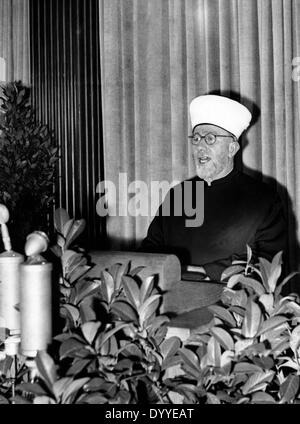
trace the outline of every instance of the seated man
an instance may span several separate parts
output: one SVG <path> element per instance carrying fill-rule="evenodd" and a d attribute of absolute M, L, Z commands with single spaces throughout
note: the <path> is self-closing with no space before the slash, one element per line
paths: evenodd
<path fill-rule="evenodd" d="M 223 272 L 234 260 L 245 259 L 247 243 L 252 249 L 255 257 L 263 257 L 269 260 L 279 251 L 285 249 L 285 239 L 286 225 L 281 202 L 277 193 L 267 184 L 256 180 L 234 169 L 234 157 L 240 148 L 238 140 L 243 131 L 249 126 L 252 116 L 248 109 L 239 103 L 226 97 L 213 95 L 207 95 L 194 98 L 190 105 L 190 115 L 193 129 L 191 139 L 193 155 L 197 175 L 188 181 L 192 184 L 193 203 L 200 189 L 204 191 L 204 219 L 200 226 L 187 226 L 187 216 L 184 212 L 180 214 L 176 213 L 176 203 L 181 196 L 183 203 L 188 196 L 184 195 L 186 181 L 172 188 L 161 205 L 158 212 L 150 225 L 147 236 L 142 242 L 141 249 L 146 252 L 160 252 L 177 254 L 183 265 L 197 265 L 206 279 L 219 281 Z M 164 204 L 171 201 L 170 213 L 165 213 Z M 202 181 L 202 185 L 196 184 Z"/>

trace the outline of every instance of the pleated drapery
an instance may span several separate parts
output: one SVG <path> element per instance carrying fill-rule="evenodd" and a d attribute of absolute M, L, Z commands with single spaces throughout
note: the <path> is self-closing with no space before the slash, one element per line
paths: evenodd
<path fill-rule="evenodd" d="M 49 126 L 53 131 L 60 153 L 60 159 L 56 177 L 55 207 L 64 207 L 72 218 L 85 218 L 87 226 L 79 242 L 89 248 L 103 246 L 104 225 L 96 212 L 97 195 L 96 188 L 102 177 L 103 160 L 102 147 L 100 63 L 98 5 L 98 0 L 30 0 L 31 34 L 31 66 L 32 96 L 38 119 Z"/>
<path fill-rule="evenodd" d="M 300 81 L 292 77 L 298 73 L 293 66 L 300 54 L 300 0 L 100 0 L 101 61 L 104 131 L 105 179 L 118 183 L 121 173 L 126 173 L 128 181 L 141 180 L 149 184 L 154 180 L 176 181 L 195 175 L 187 139 L 190 129 L 188 107 L 192 98 L 198 95 L 210 93 L 229 95 L 242 101 L 253 113 L 255 122 L 242 139 L 242 154 L 238 166 L 242 166 L 244 171 L 275 184 L 283 200 L 288 219 L 290 265 L 294 270 L 299 262 L 297 247 L 300 232 L 297 228 L 300 218 L 300 147 L 299 139 Z M 152 216 L 118 216 L 107 219 L 107 230 L 113 248 L 134 247 L 145 235 Z M 118 206 L 126 205 L 128 194 L 122 178 L 122 186 L 118 193 Z"/>
<path fill-rule="evenodd" d="M 5 62 L 2 69 L 5 69 L 5 78 L 3 78 L 2 83 L 5 79 L 6 82 L 17 80 L 21 80 L 25 84 L 30 84 L 30 41 L 29 18 L 29 0 L 0 0 L 0 58 L 3 58 Z"/>

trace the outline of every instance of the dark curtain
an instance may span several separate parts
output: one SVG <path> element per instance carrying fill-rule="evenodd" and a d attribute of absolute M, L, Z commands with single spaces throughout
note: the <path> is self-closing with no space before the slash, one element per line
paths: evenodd
<path fill-rule="evenodd" d="M 96 212 L 96 186 L 102 178 L 103 162 L 102 139 L 101 93 L 99 30 L 99 10 L 98 0 L 30 0 L 30 16 L 31 70 L 32 92 L 38 119 L 49 127 L 53 131 L 59 147 L 60 153 L 56 185 L 56 207 L 64 207 L 72 218 L 84 218 L 87 222 L 87 227 L 80 241 L 84 246 L 102 248 L 104 226 Z"/>
<path fill-rule="evenodd" d="M 100 26 L 105 166 L 105 179 L 114 182 L 118 189 L 118 206 L 124 209 L 129 198 L 129 184 L 133 181 L 143 181 L 149 186 L 154 181 L 167 181 L 171 183 L 185 179 L 195 174 L 190 148 L 186 137 L 191 131 L 188 112 L 188 106 L 193 97 L 209 93 L 228 95 L 242 101 L 253 113 L 253 124 L 241 139 L 242 151 L 240 158 L 243 171 L 276 186 L 285 206 L 289 244 L 289 266 L 291 270 L 299 269 L 300 215 L 300 151 L 299 147 L 300 113 L 300 89 L 298 60 L 300 56 L 300 0 L 100 0 Z M 107 223 L 107 233 L 115 249 L 139 242 L 146 234 L 152 213 L 148 207 L 148 216 L 109 216 Z M 119 183 L 121 173 L 127 177 L 128 185 Z M 152 201 L 149 189 L 148 206 Z M 113 201 L 107 207 L 114 209 Z"/>

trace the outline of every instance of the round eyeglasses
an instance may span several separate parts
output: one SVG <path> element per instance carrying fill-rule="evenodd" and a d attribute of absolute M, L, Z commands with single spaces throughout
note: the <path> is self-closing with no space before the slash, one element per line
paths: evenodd
<path fill-rule="evenodd" d="M 190 139 L 191 139 L 191 143 L 194 145 L 199 145 L 202 139 L 204 139 L 207 145 L 213 145 L 219 137 L 226 138 L 233 138 L 233 136 L 231 135 L 218 135 L 211 133 L 206 134 L 203 136 L 202 137 L 199 133 L 195 133 L 195 134 L 187 137 Z"/>

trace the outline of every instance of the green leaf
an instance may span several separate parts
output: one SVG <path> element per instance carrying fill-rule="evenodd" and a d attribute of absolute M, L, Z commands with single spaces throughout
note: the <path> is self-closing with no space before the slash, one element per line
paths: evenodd
<path fill-rule="evenodd" d="M 63 226 L 63 230 L 62 233 L 65 239 L 67 239 L 67 237 L 75 221 L 75 219 L 71 218 L 73 219 L 69 219 Z"/>
<path fill-rule="evenodd" d="M 244 271 L 245 267 L 241 265 L 231 265 L 230 267 L 226 268 L 223 272 L 221 276 L 221 281 L 222 281 L 232 276 L 233 275 L 239 274 L 240 272 Z"/>
<path fill-rule="evenodd" d="M 262 343 L 253 343 L 248 347 L 247 347 L 243 353 L 247 356 L 251 356 L 260 354 L 265 355 L 269 353 L 269 349 L 265 346 L 265 344 L 261 342 Z"/>
<path fill-rule="evenodd" d="M 140 306 L 138 310 L 139 316 L 139 317 L 141 325 L 143 325 L 143 324 L 153 311 L 153 307 L 152 309 L 151 306 L 153 303 L 157 308 L 157 300 L 160 299 L 161 295 L 157 295 L 159 294 L 151 296 L 141 305 Z"/>
<path fill-rule="evenodd" d="M 65 239 L 59 232 L 57 235 L 57 245 L 63 250 L 65 246 Z"/>
<path fill-rule="evenodd" d="M 270 275 L 268 279 L 268 283 L 271 293 L 274 293 L 276 286 L 276 285 L 281 274 L 282 266 L 282 257 L 283 251 L 279 251 L 274 257 L 271 264 Z"/>
<path fill-rule="evenodd" d="M 95 348 L 98 352 L 100 349 L 100 354 L 104 356 L 115 356 L 118 350 L 118 344 L 115 335 L 113 335 L 100 347 L 101 342 L 100 338 L 96 338 Z M 114 360 L 113 358 L 113 362 L 115 362 Z"/>
<path fill-rule="evenodd" d="M 73 363 L 71 367 L 68 369 L 67 374 L 69 376 L 74 376 L 77 374 L 78 374 L 91 363 L 91 359 L 88 359 L 76 358 Z"/>
<path fill-rule="evenodd" d="M 248 297 L 246 292 L 243 288 L 242 290 L 237 290 L 234 295 L 232 299 L 232 306 L 239 306 L 243 308 L 246 308 Z"/>
<path fill-rule="evenodd" d="M 122 265 L 120 263 L 116 263 L 114 264 L 107 269 L 107 270 L 112 277 L 115 283 L 115 288 L 116 286 L 116 278 L 118 274 L 118 272 Z"/>
<path fill-rule="evenodd" d="M 267 260 L 264 258 L 260 257 L 259 260 L 259 264 L 260 270 L 262 277 L 263 284 L 265 288 L 268 293 L 270 292 L 270 287 L 269 289 L 268 281 L 270 276 L 271 270 L 271 263 Z"/>
<path fill-rule="evenodd" d="M 155 317 L 150 326 L 149 327 L 149 334 L 153 335 L 158 329 L 163 327 L 167 324 L 166 323 L 170 321 L 168 317 L 164 315 L 160 315 L 160 316 Z"/>
<path fill-rule="evenodd" d="M 291 368 L 297 371 L 299 371 L 299 365 L 293 360 L 289 358 L 287 361 L 279 365 L 278 368 L 286 367 Z"/>
<path fill-rule="evenodd" d="M 251 247 L 247 244 L 246 249 L 247 247 L 247 264 L 249 265 L 251 261 L 252 257 L 252 251 Z"/>
<path fill-rule="evenodd" d="M 295 317 L 300 317 L 300 305 L 292 301 L 286 304 L 287 312 L 292 314 Z"/>
<path fill-rule="evenodd" d="M 254 393 L 251 399 L 251 403 L 258 404 L 272 404 L 277 403 L 273 397 L 269 394 L 264 392 L 258 392 Z"/>
<path fill-rule="evenodd" d="M 13 357 L 11 356 L 7 356 L 2 360 L 0 362 L 0 375 L 7 375 L 7 374 L 11 368 L 13 363 Z M 5 353 L 4 354 L 5 356 Z"/>
<path fill-rule="evenodd" d="M 106 299 L 108 303 L 110 303 L 112 299 L 112 295 L 113 295 L 115 289 L 114 285 L 114 281 L 111 275 L 106 270 L 102 270 L 101 275 L 101 282 L 102 280 L 101 289 L 106 295 Z"/>
<path fill-rule="evenodd" d="M 127 273 L 129 266 L 129 262 L 125 262 L 127 263 L 120 264 L 117 272 L 114 278 L 115 284 L 115 289 L 118 290 L 120 289 L 123 275 Z"/>
<path fill-rule="evenodd" d="M 185 366 L 190 368 L 189 369 L 192 371 L 192 375 L 199 377 L 200 371 L 200 365 L 199 360 L 196 354 L 190 350 L 184 347 L 179 350 L 179 354 L 181 357 Z"/>
<path fill-rule="evenodd" d="M 82 388 L 84 384 L 86 384 L 90 379 L 89 377 L 86 377 L 82 378 L 72 381 L 65 390 L 62 397 L 62 403 L 70 403 L 71 399 L 68 399 Z"/>
<path fill-rule="evenodd" d="M 129 275 L 133 277 L 137 275 L 144 269 L 145 269 L 145 266 L 138 266 L 131 270 L 130 271 Z"/>
<path fill-rule="evenodd" d="M 249 374 L 262 372 L 262 371 L 261 367 L 258 366 L 251 363 L 245 362 L 238 362 L 234 367 L 233 372 L 236 373 L 242 373 Z"/>
<path fill-rule="evenodd" d="M 221 351 L 219 342 L 213 337 L 211 337 L 207 345 L 207 365 L 210 365 L 214 367 L 220 367 L 221 365 Z"/>
<path fill-rule="evenodd" d="M 272 352 L 275 358 L 277 357 L 283 352 L 289 348 L 289 343 L 285 341 L 281 341 L 278 343 L 274 343 L 274 345 L 272 345 Z"/>
<path fill-rule="evenodd" d="M 140 290 L 140 303 L 142 303 L 150 296 L 153 289 L 154 282 L 154 278 L 153 276 L 149 276 L 144 279 Z"/>
<path fill-rule="evenodd" d="M 97 393 L 90 393 L 92 394 L 88 394 L 81 397 L 80 398 L 76 403 L 91 404 L 95 404 L 99 405 L 100 404 L 104 404 L 108 403 L 108 399 L 105 396 L 105 394 Z"/>
<path fill-rule="evenodd" d="M 246 311 L 243 323 L 242 330 L 242 335 L 247 338 L 253 338 L 256 334 L 260 325 L 261 317 L 261 311 L 258 305 L 250 299 L 249 299 L 246 307 Z"/>
<path fill-rule="evenodd" d="M 112 312 L 116 314 L 116 315 L 124 321 L 129 322 L 136 322 L 138 321 L 138 317 L 136 312 L 134 308 L 127 301 L 121 300 L 119 301 L 115 301 L 112 305 L 112 309 L 111 307 Z"/>
<path fill-rule="evenodd" d="M 65 377 L 56 381 L 53 386 L 53 392 L 57 401 L 59 401 L 61 396 L 73 380 L 74 379 L 69 377 Z"/>
<path fill-rule="evenodd" d="M 103 378 L 95 377 L 91 379 L 89 379 L 91 380 L 84 385 L 84 389 L 86 392 L 90 392 L 99 391 L 102 389 L 104 384 L 105 384 L 105 380 Z"/>
<path fill-rule="evenodd" d="M 160 346 L 160 350 L 164 359 L 168 358 L 176 354 L 180 348 L 181 346 L 181 341 L 178 337 L 174 336 L 163 341 Z"/>
<path fill-rule="evenodd" d="M 122 281 L 123 287 L 127 298 L 134 308 L 138 309 L 140 305 L 140 290 L 135 280 L 131 277 L 127 276 L 123 276 Z"/>
<path fill-rule="evenodd" d="M 82 267 L 86 265 L 87 263 L 87 258 L 85 257 L 80 253 L 73 252 L 76 254 L 74 255 L 73 255 L 69 258 L 68 262 L 65 262 L 64 266 L 65 264 L 64 270 L 66 274 L 70 274 L 75 271 L 78 267 Z M 69 250 L 66 251 L 70 252 Z"/>
<path fill-rule="evenodd" d="M 232 403 L 237 404 L 248 404 L 249 402 L 249 398 L 247 397 L 240 397 L 234 402 Z"/>
<path fill-rule="evenodd" d="M 274 294 L 275 298 L 277 298 L 279 294 L 280 294 L 282 289 L 284 285 L 292 279 L 295 275 L 299 274 L 299 272 L 294 272 L 292 273 L 286 277 L 284 279 L 276 288 Z"/>
<path fill-rule="evenodd" d="M 11 403 L 9 401 L 9 400 L 4 397 L 5 396 L 0 395 L 0 405 L 7 404 Z"/>
<path fill-rule="evenodd" d="M 17 395 L 15 396 L 10 398 L 11 403 L 18 404 L 32 404 L 32 402 L 27 399 L 26 398 L 19 395 Z"/>
<path fill-rule="evenodd" d="M 63 229 L 64 225 L 68 222 L 70 218 L 66 210 L 62 208 L 59 208 L 55 210 L 54 217 L 54 225 L 57 232 L 63 234 Z"/>
<path fill-rule="evenodd" d="M 228 351 L 224 351 L 221 356 L 221 363 L 220 365 L 222 369 L 222 371 L 226 373 L 227 374 L 229 374 L 231 369 L 233 358 L 234 360 L 235 353 L 227 350 Z"/>
<path fill-rule="evenodd" d="M 179 366 L 182 362 L 182 361 L 179 355 L 174 355 L 173 357 L 169 356 L 165 359 L 163 361 L 161 365 L 161 370 L 167 370 L 167 369 L 175 366 Z"/>
<path fill-rule="evenodd" d="M 75 219 L 71 218 L 73 219 L 70 219 L 64 224 L 62 233 L 65 238 L 66 240 L 68 235 L 75 221 Z"/>
<path fill-rule="evenodd" d="M 240 275 L 236 276 L 233 276 L 236 278 L 231 277 L 229 281 L 227 286 L 228 288 L 232 288 L 238 283 L 240 283 L 247 287 L 249 287 L 259 296 L 260 296 L 265 293 L 265 289 L 264 289 L 263 285 L 254 279 L 249 277 L 245 277 L 244 275 Z"/>
<path fill-rule="evenodd" d="M 290 346 L 296 356 L 297 356 L 297 351 L 299 347 L 300 343 L 300 325 L 298 325 L 298 326 L 294 328 L 291 334 L 290 339 Z"/>
<path fill-rule="evenodd" d="M 253 357 L 252 359 L 255 365 L 256 365 L 263 369 L 268 370 L 273 368 L 274 366 L 274 361 L 271 356 L 266 357 L 260 356 L 262 357 Z"/>
<path fill-rule="evenodd" d="M 291 374 L 286 379 L 281 385 L 279 394 L 280 392 L 281 399 L 280 403 L 287 403 L 294 399 L 299 389 L 299 375 L 295 375 Z"/>
<path fill-rule="evenodd" d="M 141 319 L 141 314 L 140 317 L 140 321 L 142 324 L 143 325 L 149 325 L 148 319 L 149 320 L 152 322 L 156 315 L 156 312 L 161 302 L 160 295 L 158 295 L 158 298 L 150 303 L 145 311 L 145 313 Z"/>
<path fill-rule="evenodd" d="M 61 257 L 61 258 L 63 269 L 65 269 L 69 268 L 69 264 L 75 259 L 75 261 L 80 261 L 82 254 L 76 252 L 72 250 L 68 250 L 68 249 L 64 251 Z"/>
<path fill-rule="evenodd" d="M 33 401 L 34 404 L 56 404 L 55 400 L 48 396 L 37 396 L 39 397 L 35 397 Z"/>
<path fill-rule="evenodd" d="M 61 257 L 62 253 L 62 251 L 61 247 L 57 244 L 55 245 L 50 247 L 50 249 L 57 257 Z"/>
<path fill-rule="evenodd" d="M 52 394 L 52 387 L 55 382 L 57 378 L 56 372 L 56 368 L 53 360 L 49 354 L 46 353 L 48 352 L 42 351 L 38 351 L 36 358 L 36 362 L 37 368 L 41 377 L 45 382 L 47 386 L 51 392 Z"/>
<path fill-rule="evenodd" d="M 261 302 L 265 309 L 268 314 L 271 314 L 273 310 L 274 306 L 274 297 L 272 293 L 267 293 L 269 294 L 264 294 L 259 297 L 259 301 Z"/>
<path fill-rule="evenodd" d="M 69 316 L 69 317 L 75 327 L 80 318 L 80 314 L 78 308 L 73 305 L 69 304 L 63 304 L 60 309 L 61 315 L 64 317 Z"/>
<path fill-rule="evenodd" d="M 234 350 L 234 344 L 233 340 L 231 336 L 227 331 L 222 328 L 218 327 L 214 327 L 209 330 L 216 339 L 224 348 L 225 350 L 229 350 L 230 351 Z"/>
<path fill-rule="evenodd" d="M 245 309 L 239 306 L 230 306 L 229 309 L 229 311 L 234 313 L 235 317 L 237 317 L 237 315 L 241 318 L 245 316 Z"/>
<path fill-rule="evenodd" d="M 84 220 L 85 219 L 75 220 L 72 226 L 68 232 L 68 235 L 66 239 L 66 248 L 70 245 L 71 245 L 74 240 L 83 232 L 86 226 L 86 221 Z"/>
<path fill-rule="evenodd" d="M 208 393 L 206 394 L 207 398 L 207 404 L 221 404 L 221 402 L 217 396 L 211 393 Z"/>
<path fill-rule="evenodd" d="M 128 324 L 127 323 L 123 323 L 119 324 L 117 323 L 115 328 L 111 330 L 110 330 L 106 333 L 104 335 L 100 344 L 99 343 L 99 348 L 101 348 L 108 339 L 117 332 L 124 328 L 128 326 Z"/>
<path fill-rule="evenodd" d="M 61 360 L 67 357 L 71 357 L 75 355 L 73 354 L 85 348 L 85 344 L 76 339 L 72 338 L 67 339 L 69 340 L 64 341 L 61 345 L 59 350 L 60 360 Z"/>
<path fill-rule="evenodd" d="M 255 391 L 258 391 L 266 387 L 269 382 L 273 379 L 274 375 L 274 371 L 267 371 L 265 372 L 258 372 L 251 375 L 246 382 L 242 388 L 242 392 L 245 396 L 246 395 Z"/>
<path fill-rule="evenodd" d="M 236 321 L 235 320 L 229 311 L 223 307 L 216 305 L 212 305 L 207 307 L 207 309 L 213 313 L 215 315 L 219 317 L 224 321 L 228 323 L 233 327 L 237 326 L 236 325 Z"/>
<path fill-rule="evenodd" d="M 267 331 L 274 330 L 278 327 L 279 327 L 289 319 L 286 317 L 277 315 L 270 318 L 263 322 L 256 336 L 261 335 Z"/>
<path fill-rule="evenodd" d="M 95 280 L 93 281 L 84 281 L 84 283 L 79 289 L 77 284 L 76 286 L 77 290 L 75 301 L 78 305 L 82 300 L 88 296 L 89 296 L 98 292 L 101 284 L 100 280 Z"/>
<path fill-rule="evenodd" d="M 21 383 L 16 386 L 16 390 L 19 390 L 25 392 L 34 394 L 38 396 L 43 395 L 47 395 L 47 392 L 37 383 Z"/>
<path fill-rule="evenodd" d="M 80 309 L 80 311 L 81 321 L 84 322 L 92 321 L 97 319 L 97 317 L 96 313 L 94 309 L 93 302 L 93 297 L 91 296 L 87 296 L 81 301 L 79 309 Z"/>
<path fill-rule="evenodd" d="M 70 283 L 73 284 L 82 277 L 83 277 L 83 275 L 87 273 L 91 268 L 89 265 L 86 265 L 78 267 L 72 271 L 68 278 Z"/>
<path fill-rule="evenodd" d="M 144 355 L 141 349 L 136 345 L 132 343 L 130 343 L 124 346 L 120 349 L 118 350 L 121 352 L 127 357 L 131 358 L 138 359 L 139 362 L 141 362 L 143 358 L 143 354 Z"/>
<path fill-rule="evenodd" d="M 81 325 L 81 330 L 86 340 L 87 340 L 91 345 L 98 331 L 101 324 L 100 322 L 87 322 Z"/>

